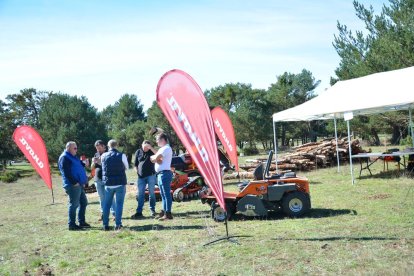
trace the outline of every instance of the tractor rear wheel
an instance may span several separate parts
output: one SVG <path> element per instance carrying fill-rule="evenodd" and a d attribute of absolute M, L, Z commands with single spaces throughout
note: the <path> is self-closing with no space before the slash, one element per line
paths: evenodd
<path fill-rule="evenodd" d="M 285 214 L 291 217 L 298 217 L 309 211 L 310 207 L 310 201 L 309 196 L 302 192 L 297 191 L 286 194 L 283 198 L 282 201 L 282 209 Z"/>

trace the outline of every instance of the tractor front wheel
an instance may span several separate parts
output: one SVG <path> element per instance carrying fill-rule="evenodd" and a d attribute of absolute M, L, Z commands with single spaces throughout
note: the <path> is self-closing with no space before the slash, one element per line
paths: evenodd
<path fill-rule="evenodd" d="M 282 200 L 282 209 L 285 214 L 291 217 L 298 217 L 309 211 L 310 207 L 310 201 L 309 196 L 302 192 L 301 192 L 295 191 L 297 192 L 292 192 L 285 195 Z"/>
<path fill-rule="evenodd" d="M 227 212 L 216 202 L 211 203 L 212 217 L 216 222 L 223 222 L 227 219 L 228 220 L 230 220 L 232 216 L 235 212 L 233 204 L 226 202 L 226 206 Z"/>

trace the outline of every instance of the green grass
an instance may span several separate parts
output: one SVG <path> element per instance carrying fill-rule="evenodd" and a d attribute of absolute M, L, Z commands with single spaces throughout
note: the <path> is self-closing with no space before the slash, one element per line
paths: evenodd
<path fill-rule="evenodd" d="M 25 177 L 14 183 L 0 183 L 0 218 L 0 275 L 21 275 L 25 273 L 34 274 L 49 270 L 56 275 L 263 275 L 288 274 L 356 274 L 403 275 L 410 274 L 414 268 L 414 179 L 403 176 L 398 178 L 395 172 L 381 173 L 382 163 L 376 163 L 372 170 L 376 177 L 365 178 L 366 173 L 352 186 L 348 166 L 341 167 L 340 173 L 336 173 L 336 167 L 305 173 L 311 184 L 312 211 L 301 219 L 290 219 L 276 213 L 267 219 L 247 219 L 240 216 L 229 222 L 230 235 L 247 235 L 238 239 L 240 246 L 226 241 L 204 247 L 205 243 L 225 234 L 224 224 L 215 223 L 210 217 L 209 207 L 196 200 L 173 204 L 174 221 L 162 222 L 153 219 L 133 220 L 127 218 L 134 213 L 136 206 L 135 195 L 132 191 L 126 195 L 123 224 L 127 227 L 123 232 L 101 231 L 101 225 L 98 221 L 99 214 L 97 193 L 88 195 L 87 221 L 93 225 L 92 229 L 79 232 L 67 231 L 67 201 L 58 176 L 53 177 L 55 204 L 51 204 L 52 200 L 51 193 L 38 176 Z M 225 183 L 225 191 L 236 191 L 235 182 Z M 129 180 L 136 181 L 135 174 L 131 169 L 128 173 Z M 149 216 L 148 206 L 146 202 L 144 215 Z"/>

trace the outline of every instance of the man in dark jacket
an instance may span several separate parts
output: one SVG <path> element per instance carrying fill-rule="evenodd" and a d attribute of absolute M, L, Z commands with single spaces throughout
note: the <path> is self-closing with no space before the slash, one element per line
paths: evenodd
<path fill-rule="evenodd" d="M 115 223 L 115 230 L 121 230 L 123 226 L 122 223 L 122 216 L 124 200 L 125 197 L 127 180 L 125 170 L 127 170 L 129 165 L 128 164 L 127 157 L 122 153 L 117 150 L 117 140 L 110 140 L 108 143 L 109 150 L 101 156 L 102 168 L 102 179 L 105 186 L 105 200 L 103 214 L 103 230 L 109 230 L 109 215 L 110 207 L 113 201 L 114 195 L 116 198 Z"/>
<path fill-rule="evenodd" d="M 104 202 L 105 194 L 105 187 L 102 180 L 102 168 L 101 157 L 106 151 L 106 147 L 105 143 L 101 140 L 97 140 L 95 143 L 95 147 L 97 152 L 95 153 L 92 166 L 94 167 L 95 171 L 94 180 L 95 186 L 99 196 L 100 201 L 100 205 L 101 217 L 98 221 L 102 221 L 103 215 Z M 110 212 L 112 213 L 115 218 L 115 200 L 114 200 L 111 206 Z"/>
<path fill-rule="evenodd" d="M 66 144 L 66 149 L 60 156 L 58 162 L 59 169 L 61 173 L 63 182 L 63 187 L 66 193 L 69 197 L 68 212 L 68 222 L 69 230 L 79 230 L 82 228 L 90 227 L 90 225 L 85 222 L 85 217 L 86 207 L 88 203 L 84 189 L 84 186 L 89 182 L 84 167 L 85 165 L 89 166 L 89 162 L 84 163 L 76 156 L 77 150 L 77 146 L 75 142 L 71 141 Z M 76 211 L 79 206 L 78 219 L 79 225 L 76 224 Z"/>
<path fill-rule="evenodd" d="M 148 184 L 149 197 L 149 201 L 151 216 L 155 217 L 156 215 L 155 207 L 156 203 L 155 192 L 156 177 L 155 172 L 154 165 L 149 158 L 157 152 L 153 148 L 150 141 L 146 140 L 142 143 L 142 147 L 136 151 L 135 156 L 135 170 L 138 174 L 137 187 L 137 197 L 138 205 L 135 214 L 130 217 L 133 219 L 138 219 L 143 217 L 142 213 L 145 199 L 145 189 Z"/>

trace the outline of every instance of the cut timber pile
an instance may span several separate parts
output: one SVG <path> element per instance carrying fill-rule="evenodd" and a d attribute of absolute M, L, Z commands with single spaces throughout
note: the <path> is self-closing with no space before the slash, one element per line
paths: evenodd
<path fill-rule="evenodd" d="M 312 170 L 318 167 L 325 167 L 337 164 L 337 155 L 335 139 L 333 137 L 322 141 L 304 144 L 293 148 L 294 152 L 285 155 L 285 156 L 278 159 L 278 170 L 307 171 Z M 349 160 L 348 146 L 349 146 L 347 137 L 342 139 L 338 139 L 338 149 L 340 162 Z M 254 170 L 260 162 L 266 163 L 266 159 L 259 159 L 255 160 L 248 160 L 248 163 L 240 165 L 240 168 L 250 172 Z M 351 141 L 352 154 L 367 152 L 361 148 L 358 139 Z M 276 167 L 273 160 L 270 170 L 275 170 Z M 233 179 L 233 175 L 228 175 L 229 179 Z"/>

